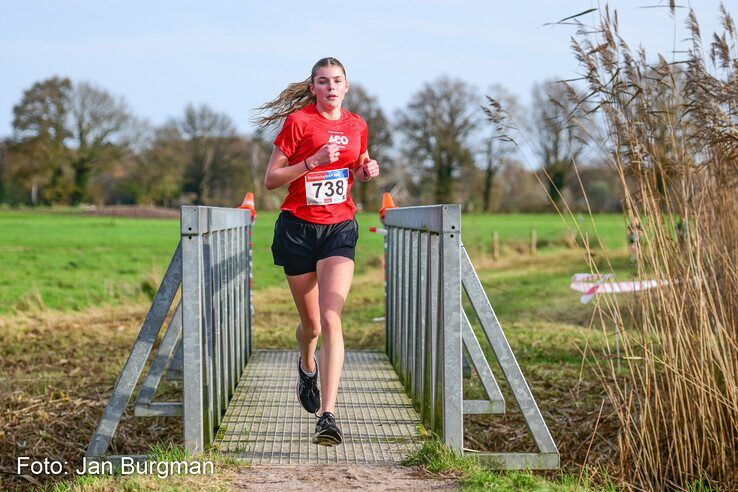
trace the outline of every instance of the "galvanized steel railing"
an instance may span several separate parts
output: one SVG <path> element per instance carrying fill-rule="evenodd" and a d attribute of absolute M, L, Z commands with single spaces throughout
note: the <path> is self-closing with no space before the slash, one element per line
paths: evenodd
<path fill-rule="evenodd" d="M 461 212 L 458 204 L 387 209 L 385 218 L 386 294 L 386 351 L 406 390 L 420 410 L 422 422 L 431 430 L 441 435 L 445 443 L 457 452 L 463 452 L 463 414 L 505 413 L 506 408 L 503 396 L 462 306 L 462 285 L 465 290 L 515 399 L 519 405 L 540 453 L 475 453 L 502 468 L 550 469 L 559 467 L 559 455 L 557 449 L 461 241 Z M 467 351 L 487 394 L 488 400 L 464 400 L 462 374 L 463 346 Z"/>
<path fill-rule="evenodd" d="M 462 398 L 461 325 L 460 315 L 461 301 L 459 262 L 460 236 L 459 206 L 450 205 L 403 208 L 387 210 L 385 220 L 387 230 L 386 343 L 387 353 L 400 378 L 416 403 L 420 405 L 421 419 L 430 429 L 442 431 L 445 442 L 453 448 L 460 450 L 463 446 Z"/>
<path fill-rule="evenodd" d="M 251 266 L 251 214 L 246 210 L 198 206 L 184 206 L 181 210 L 181 238 L 137 338 L 86 452 L 87 457 L 99 457 L 106 453 L 113 435 L 138 382 L 181 284 L 181 297 L 140 388 L 135 404 L 135 415 L 139 417 L 160 416 L 183 416 L 184 447 L 192 453 L 201 451 L 211 443 L 251 352 Z M 183 396 L 181 401 L 167 402 L 152 401 L 167 368 L 169 375 L 181 375 L 183 379 Z"/>
<path fill-rule="evenodd" d="M 191 452 L 198 452 L 211 443 L 251 353 L 251 216 L 241 210 L 206 207 L 183 207 L 181 218 L 182 252 L 182 286 L 184 429 L 185 447 Z"/>

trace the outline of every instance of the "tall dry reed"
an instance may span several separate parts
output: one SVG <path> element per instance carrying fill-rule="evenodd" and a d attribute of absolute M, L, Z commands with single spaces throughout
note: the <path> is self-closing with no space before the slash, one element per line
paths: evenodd
<path fill-rule="evenodd" d="M 634 323 L 622 333 L 623 369 L 619 374 L 614 363 L 605 375 L 607 390 L 617 408 L 621 429 L 618 439 L 622 480 L 629 487 L 648 489 L 682 489 L 699 482 L 725 488 L 738 488 L 738 215 L 738 62 L 735 25 L 726 9 L 721 7 L 722 32 L 704 44 L 694 12 L 689 12 L 686 29 L 692 45 L 688 51 L 650 60 L 641 48 L 634 52 L 620 35 L 617 12 L 604 8 L 599 11 L 597 29 L 582 26 L 572 44 L 589 89 L 588 101 L 604 117 L 608 146 L 623 189 L 624 208 L 630 222 L 642 221 L 645 233 L 637 253 L 638 274 L 643 278 L 669 279 L 669 285 L 639 294 L 629 312 L 619 314 Z"/>

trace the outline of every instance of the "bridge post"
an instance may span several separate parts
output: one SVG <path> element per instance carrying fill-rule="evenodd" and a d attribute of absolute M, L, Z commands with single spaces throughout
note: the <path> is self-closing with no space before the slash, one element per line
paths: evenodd
<path fill-rule="evenodd" d="M 189 453 L 200 453 L 204 448 L 204 416 L 203 375 L 202 296 L 201 273 L 202 267 L 202 226 L 206 226 L 206 222 L 201 215 L 205 210 L 195 206 L 184 206 L 181 212 L 182 253 L 183 257 L 182 267 L 183 341 L 183 389 L 184 411 L 183 434 L 185 447 Z"/>
<path fill-rule="evenodd" d="M 441 253 L 441 284 L 443 289 L 441 307 L 441 324 L 439 348 L 442 354 L 441 366 L 442 370 L 443 405 L 443 435 L 445 443 L 452 449 L 460 454 L 463 450 L 462 363 L 462 307 L 460 269 L 461 264 L 460 205 L 443 205 L 440 249 Z"/>

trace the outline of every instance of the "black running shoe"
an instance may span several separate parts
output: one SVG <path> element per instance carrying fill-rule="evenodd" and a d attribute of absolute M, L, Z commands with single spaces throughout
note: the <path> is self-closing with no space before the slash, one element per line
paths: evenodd
<path fill-rule="evenodd" d="M 314 413 L 318 411 L 320 407 L 320 392 L 317 386 L 318 377 L 317 366 L 317 360 L 315 375 L 312 376 L 306 375 L 301 366 L 301 358 L 298 356 L 298 380 L 296 390 L 297 397 L 304 409 L 310 413 Z"/>
<path fill-rule="evenodd" d="M 343 443 L 342 442 L 342 433 L 335 423 L 335 416 L 329 412 L 324 412 L 318 419 L 316 426 L 316 430 L 311 441 L 315 444 L 318 444 L 326 446 L 331 446 Z"/>

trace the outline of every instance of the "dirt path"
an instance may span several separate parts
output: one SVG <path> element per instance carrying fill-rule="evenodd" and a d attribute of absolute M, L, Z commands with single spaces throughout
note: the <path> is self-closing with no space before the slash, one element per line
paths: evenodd
<path fill-rule="evenodd" d="M 231 483 L 236 487 L 246 490 L 386 490 L 456 490 L 460 489 L 458 480 L 454 478 L 442 478 L 430 476 L 419 470 L 395 465 L 301 465 L 261 466 L 256 465 L 240 469 L 238 474 Z"/>

